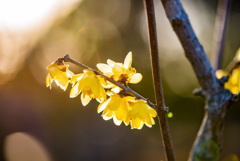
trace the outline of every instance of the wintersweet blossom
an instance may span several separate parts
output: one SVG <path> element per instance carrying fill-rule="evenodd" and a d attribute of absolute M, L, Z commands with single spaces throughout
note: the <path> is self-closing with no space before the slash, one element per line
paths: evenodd
<path fill-rule="evenodd" d="M 129 124 L 128 113 L 130 109 L 130 107 L 128 103 L 128 101 L 133 100 L 135 100 L 135 98 L 130 96 L 123 97 L 123 96 L 113 93 L 115 94 L 110 95 L 110 98 L 105 101 L 98 106 L 97 112 L 99 113 L 103 111 L 102 116 L 104 120 L 108 120 L 112 118 L 113 118 L 114 123 L 119 126 L 123 121 L 127 126 Z"/>
<path fill-rule="evenodd" d="M 157 112 L 147 104 L 147 102 L 143 100 L 137 100 L 137 101 L 133 103 L 130 110 L 128 114 L 128 118 L 130 121 L 131 127 L 132 129 L 136 128 L 137 129 L 141 129 L 145 123 L 148 127 L 153 127 L 151 126 L 155 124 L 155 122 L 153 118 L 157 116 Z"/>
<path fill-rule="evenodd" d="M 230 90 L 231 92 L 231 93 L 235 94 L 239 94 L 240 90 L 240 66 L 238 67 L 237 67 L 230 73 L 224 70 L 220 70 L 216 71 L 216 77 L 219 79 L 223 77 L 224 76 L 228 75 L 229 77 L 228 81 L 224 84 L 224 88 Z"/>
<path fill-rule="evenodd" d="M 58 63 L 52 63 L 47 67 L 48 71 L 48 74 L 46 78 L 46 86 L 51 88 L 51 85 L 54 80 L 55 82 L 58 86 L 65 91 L 67 88 L 69 83 L 69 79 L 74 75 L 68 68 L 70 66 Z"/>
<path fill-rule="evenodd" d="M 102 73 L 116 81 L 120 82 L 124 84 L 132 83 L 133 84 L 139 83 L 142 79 L 142 75 L 140 73 L 136 73 L 136 69 L 132 67 L 132 54 L 133 53 L 129 52 L 124 61 L 124 65 L 123 63 L 119 63 L 109 59 L 107 60 L 107 64 L 102 63 L 98 63 L 97 66 L 97 67 Z"/>
<path fill-rule="evenodd" d="M 72 84 L 73 84 L 72 88 L 70 92 L 70 97 L 72 98 L 78 96 L 81 92 L 81 101 L 84 106 L 86 106 L 91 100 L 92 99 L 96 99 L 100 102 L 103 102 L 106 98 L 106 94 L 104 89 L 100 83 L 98 78 L 94 73 L 93 71 L 86 69 L 85 68 L 84 73 L 83 73 L 73 76 L 70 82 Z"/>

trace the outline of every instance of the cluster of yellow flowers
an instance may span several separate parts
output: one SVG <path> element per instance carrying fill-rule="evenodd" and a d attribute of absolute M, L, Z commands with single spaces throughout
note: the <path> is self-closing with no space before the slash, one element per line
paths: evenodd
<path fill-rule="evenodd" d="M 224 84 L 224 88 L 230 90 L 228 91 L 232 91 L 230 92 L 234 94 L 239 94 L 240 90 L 240 66 L 233 69 L 233 71 L 231 73 L 225 70 L 217 70 L 216 73 L 216 77 L 219 79 L 223 77 L 224 76 L 229 76 L 229 77 L 228 81 Z"/>
<path fill-rule="evenodd" d="M 148 105 L 148 103 L 144 100 L 136 98 L 136 97 L 123 94 L 122 89 L 108 81 L 100 75 L 96 75 L 92 70 L 88 69 L 84 69 L 82 74 L 75 74 L 69 70 L 69 66 L 65 65 L 61 62 L 56 61 L 56 62 L 50 64 L 47 68 L 49 72 L 46 79 L 46 86 L 51 88 L 52 83 L 54 80 L 61 89 L 66 90 L 69 84 L 73 85 L 70 91 L 70 98 L 76 97 L 80 94 L 81 101 L 84 107 L 93 99 L 96 99 L 100 103 L 97 109 L 98 114 L 102 112 L 102 116 L 104 120 L 108 120 L 112 118 L 115 124 L 120 125 L 123 121 L 126 126 L 130 124 L 132 129 L 141 129 L 144 124 L 151 128 L 155 123 L 153 118 L 157 116 L 156 111 Z M 136 72 L 135 68 L 132 67 L 132 54 L 133 53 L 129 52 L 124 61 L 124 63 L 119 63 L 108 59 L 106 64 L 101 63 L 97 64 L 97 68 L 102 72 L 102 74 L 124 85 L 130 83 L 134 84 L 139 83 L 142 79 L 142 75 Z"/>
<path fill-rule="evenodd" d="M 237 64 L 231 72 L 230 72 L 226 70 L 217 70 L 216 73 L 215 72 L 217 78 L 220 79 L 224 76 L 229 76 L 228 81 L 224 83 L 224 88 L 230 90 L 228 91 L 232 91 L 230 92 L 234 94 L 239 94 L 240 90 L 240 66 L 238 65 Z M 234 62 L 237 63 L 239 63 L 240 61 L 240 48 L 239 48 L 234 58 Z"/>

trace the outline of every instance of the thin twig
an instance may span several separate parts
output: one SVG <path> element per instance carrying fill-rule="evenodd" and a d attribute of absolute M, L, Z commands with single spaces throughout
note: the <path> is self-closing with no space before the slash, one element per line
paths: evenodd
<path fill-rule="evenodd" d="M 218 2 L 217 13 L 215 21 L 215 28 L 213 44 L 212 49 L 212 54 L 214 58 L 213 61 L 213 66 L 215 70 L 222 68 L 223 53 L 225 37 L 226 33 L 226 28 L 228 19 L 229 11 L 231 0 L 219 0 Z"/>
<path fill-rule="evenodd" d="M 150 53 L 152 69 L 154 84 L 154 88 L 155 96 L 157 107 L 157 111 L 160 125 L 160 129 L 162 134 L 164 147 L 167 160 L 169 161 L 173 161 L 175 160 L 174 155 L 172 143 L 170 133 L 168 122 L 167 114 L 167 110 L 165 104 L 163 91 L 162 86 L 161 75 L 160 71 L 159 56 L 158 49 L 157 36 L 156 25 L 155 16 L 154 5 L 153 0 L 145 0 L 145 8 L 147 16 L 148 23 L 149 39 L 150 49 Z"/>
<path fill-rule="evenodd" d="M 75 60 L 70 57 L 71 56 L 67 54 L 67 56 L 66 54 L 63 58 L 59 58 L 66 62 L 69 62 L 81 67 L 85 69 L 89 69 L 95 73 L 95 74 L 100 75 L 108 81 L 121 88 L 126 92 L 129 94 L 130 94 L 140 99 L 147 101 L 148 105 L 155 109 L 156 109 L 156 106 L 147 99 L 139 94 L 135 91 L 130 88 L 129 86 L 125 85 L 122 84 L 104 75 L 100 72 L 90 67 Z"/>

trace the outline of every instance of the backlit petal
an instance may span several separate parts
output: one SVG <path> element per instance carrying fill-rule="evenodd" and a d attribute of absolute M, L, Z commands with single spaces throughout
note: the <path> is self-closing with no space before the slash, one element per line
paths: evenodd
<path fill-rule="evenodd" d="M 123 121 L 118 120 L 115 115 L 114 117 L 113 115 L 113 120 L 115 124 L 115 125 L 120 126 L 122 122 Z"/>
<path fill-rule="evenodd" d="M 124 67 L 125 69 L 129 69 L 132 65 L 132 52 L 129 52 L 126 57 L 124 61 Z"/>
<path fill-rule="evenodd" d="M 123 66 L 120 65 L 120 64 L 116 64 L 112 67 L 112 71 L 115 76 L 119 77 L 121 73 L 122 75 L 124 73 L 124 69 Z"/>
<path fill-rule="evenodd" d="M 105 121 L 106 119 L 106 121 L 111 119 L 113 117 L 109 117 L 104 115 L 102 116 Z"/>
<path fill-rule="evenodd" d="M 109 75 L 112 75 L 112 69 L 109 65 L 101 63 L 99 63 L 98 62 L 97 67 L 102 73 Z"/>
<path fill-rule="evenodd" d="M 91 101 L 91 97 L 88 95 L 82 93 L 81 96 L 81 101 L 83 105 L 84 106 L 85 106 Z"/>
<path fill-rule="evenodd" d="M 70 91 L 70 98 L 74 98 L 74 97 L 78 96 L 81 91 L 79 89 L 79 82 L 78 82 L 74 85 L 73 85 L 72 89 Z"/>
<path fill-rule="evenodd" d="M 97 109 L 98 114 L 99 113 L 103 111 L 103 109 L 104 111 L 110 101 L 110 99 L 109 99 L 104 102 L 100 104 L 99 105 Z"/>
<path fill-rule="evenodd" d="M 50 75 L 49 72 L 46 78 L 46 87 L 50 87 L 51 90 L 51 85 L 53 80 Z"/>
<path fill-rule="evenodd" d="M 110 67 L 113 67 L 116 63 L 116 62 L 110 59 L 109 60 L 108 58 L 107 63 Z"/>
<path fill-rule="evenodd" d="M 80 74 L 79 74 L 72 76 L 72 77 L 70 81 L 71 84 L 73 84 L 80 80 L 83 75 L 83 73 Z"/>
<path fill-rule="evenodd" d="M 130 79 L 129 83 L 135 84 L 140 82 L 142 79 L 142 74 L 138 73 L 135 73 Z"/>
<path fill-rule="evenodd" d="M 217 70 L 215 73 L 216 77 L 219 79 L 220 79 L 224 76 L 229 75 L 229 73 L 227 71 L 223 70 Z"/>

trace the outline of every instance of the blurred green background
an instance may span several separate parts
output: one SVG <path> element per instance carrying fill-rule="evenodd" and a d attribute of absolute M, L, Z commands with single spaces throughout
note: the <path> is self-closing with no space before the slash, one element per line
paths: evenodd
<path fill-rule="evenodd" d="M 108 58 L 122 63 L 128 51 L 133 51 L 133 65 L 143 76 L 142 82 L 130 86 L 139 93 L 154 102 L 154 98 L 149 55 L 146 19 L 142 1 L 136 0 L 84 0 L 80 1 L 72 0 L 57 0 L 35 1 L 23 0 L 19 1 L 13 0 L 2 0 L 0 4 L 0 124 L 1 160 L 16 161 L 132 161 L 155 161 L 164 160 L 163 148 L 157 118 L 156 124 L 151 128 L 144 126 L 142 130 L 132 130 L 124 125 L 116 126 L 112 120 L 104 121 L 96 111 L 98 103 L 94 100 L 86 107 L 81 106 L 80 97 L 69 99 L 69 89 L 65 92 L 56 86 L 51 90 L 45 87 L 45 80 L 47 73 L 46 67 L 52 62 L 68 53 L 73 58 L 95 69 L 97 63 L 105 63 Z M 159 49 L 166 104 L 175 117 L 169 119 L 171 133 L 176 157 L 178 161 L 183 161 L 187 160 L 188 155 L 202 120 L 204 109 L 204 100 L 192 95 L 192 91 L 199 86 L 189 62 L 185 58 L 183 50 L 168 21 L 159 0 L 155 0 L 157 25 L 158 29 Z M 212 58 L 211 51 L 217 1 L 183 0 L 183 4 L 195 30 L 210 59 Z M 238 102 L 229 109 L 225 122 L 223 158 L 233 153 L 240 156 L 240 107 L 240 103 Z M 240 44 L 240 1 L 232 0 L 224 50 L 224 58 L 223 67 L 226 67 L 233 57 Z M 83 71 L 70 63 L 70 69 L 76 73 Z"/>

